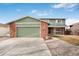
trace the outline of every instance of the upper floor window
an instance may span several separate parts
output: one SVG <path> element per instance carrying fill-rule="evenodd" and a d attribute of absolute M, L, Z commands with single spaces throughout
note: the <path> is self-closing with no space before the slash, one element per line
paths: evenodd
<path fill-rule="evenodd" d="M 62 23 L 62 20 L 56 20 L 56 23 Z"/>

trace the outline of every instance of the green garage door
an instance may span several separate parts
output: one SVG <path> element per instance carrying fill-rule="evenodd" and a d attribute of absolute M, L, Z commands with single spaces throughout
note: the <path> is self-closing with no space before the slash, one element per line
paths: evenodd
<path fill-rule="evenodd" d="M 40 28 L 38 27 L 17 27 L 17 32 L 16 30 L 17 37 L 40 37 Z"/>

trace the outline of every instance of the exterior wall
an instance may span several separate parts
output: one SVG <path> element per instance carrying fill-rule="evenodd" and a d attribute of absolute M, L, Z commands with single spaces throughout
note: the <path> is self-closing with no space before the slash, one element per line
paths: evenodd
<path fill-rule="evenodd" d="M 45 39 L 46 37 L 47 35 L 48 37 L 48 23 L 47 23 L 43 21 L 41 21 L 40 29 L 41 31 L 41 37 Z"/>
<path fill-rule="evenodd" d="M 11 38 L 16 37 L 16 26 L 15 22 L 11 22 L 13 23 L 10 23 L 9 27 L 10 25 L 10 36 Z"/>
<path fill-rule="evenodd" d="M 60 29 L 61 33 L 60 31 L 61 36 L 63 34 L 65 34 L 65 19 L 57 18 L 58 19 L 51 18 L 47 18 L 49 19 L 40 19 L 47 22 L 48 24 L 48 28 L 51 28 L 49 29 L 48 29 L 48 33 L 52 33 L 50 34 L 53 35 L 58 31 L 55 31 Z M 51 29 L 52 27 L 52 31 Z M 50 32 L 50 30 L 51 30 L 51 31 Z"/>
<path fill-rule="evenodd" d="M 39 22 L 40 21 L 36 19 L 31 17 L 25 17 L 27 18 L 23 18 L 16 21 L 16 23 L 22 23 L 33 22 L 31 23 L 35 22 Z"/>
<path fill-rule="evenodd" d="M 46 36 L 48 36 L 48 32 L 49 30 L 48 30 L 48 27 L 53 27 L 55 32 L 55 29 L 57 26 L 58 28 L 63 28 L 62 32 L 64 33 L 65 30 L 65 20 L 62 20 L 62 22 L 58 22 L 56 21 L 57 19 L 52 19 L 50 20 L 48 19 L 48 21 L 46 22 L 45 21 L 40 21 L 33 18 L 28 17 L 28 18 L 26 17 L 26 18 L 23 18 L 19 20 L 18 21 L 12 22 L 10 23 L 10 35 L 11 37 L 16 37 L 17 36 L 17 28 L 19 28 L 19 27 L 27 27 L 28 28 L 28 27 L 31 27 L 31 28 L 37 27 L 40 28 L 37 32 L 39 33 L 40 37 L 42 37 L 42 38 L 46 38 Z M 59 19 L 58 19 L 59 20 Z M 61 20 L 61 19 L 60 19 Z M 49 24 L 49 25 L 48 24 Z M 40 31 L 39 31 L 40 30 Z M 40 33 L 39 32 L 40 32 Z"/>
<path fill-rule="evenodd" d="M 75 35 L 79 35 L 79 23 L 75 23 L 77 24 L 72 25 L 72 27 L 70 27 L 71 33 L 71 34 Z"/>
<path fill-rule="evenodd" d="M 0 24 L 0 37 L 10 37 L 10 35 L 9 26 L 7 25 L 3 25 L 1 26 Z"/>
<path fill-rule="evenodd" d="M 51 19 L 49 18 L 49 19 L 43 19 L 44 21 L 48 22 L 49 25 L 48 25 L 48 27 L 65 27 L 65 19 Z M 42 19 L 41 19 L 42 20 Z"/>
<path fill-rule="evenodd" d="M 26 18 L 21 19 L 17 21 L 16 22 L 16 36 L 19 37 L 40 37 L 40 21 L 36 19 L 30 17 L 26 17 Z"/>
<path fill-rule="evenodd" d="M 50 24 L 51 22 L 54 23 L 60 23 L 65 24 L 65 19 L 49 19 Z"/>
<path fill-rule="evenodd" d="M 49 27 L 65 27 L 65 20 L 60 19 L 57 19 L 53 20 L 49 20 Z"/>
<path fill-rule="evenodd" d="M 31 17 L 27 18 L 24 18 L 20 20 L 16 21 L 16 27 L 40 27 L 40 21 L 33 18 L 29 18 Z"/>

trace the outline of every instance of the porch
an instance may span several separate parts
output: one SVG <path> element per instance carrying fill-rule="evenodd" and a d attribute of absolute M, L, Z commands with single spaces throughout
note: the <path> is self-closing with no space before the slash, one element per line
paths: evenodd
<path fill-rule="evenodd" d="M 51 35 L 64 35 L 65 29 L 64 27 L 48 27 L 48 34 Z"/>

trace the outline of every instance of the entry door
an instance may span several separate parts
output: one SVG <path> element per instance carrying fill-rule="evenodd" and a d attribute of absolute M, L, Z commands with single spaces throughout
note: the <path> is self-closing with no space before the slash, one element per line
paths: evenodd
<path fill-rule="evenodd" d="M 51 29 L 51 33 L 53 36 L 54 32 L 54 29 L 52 27 Z"/>
<path fill-rule="evenodd" d="M 49 30 L 48 33 L 52 35 L 54 34 L 54 28 L 49 27 L 51 28 L 47 29 Z"/>

